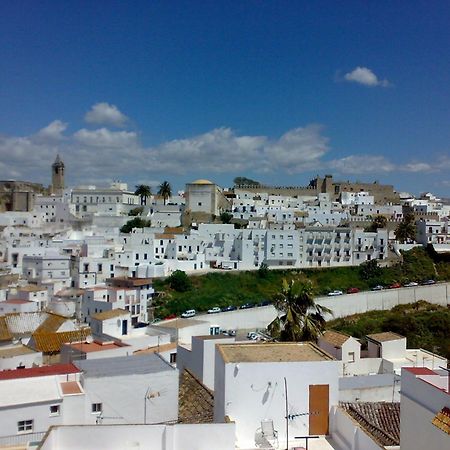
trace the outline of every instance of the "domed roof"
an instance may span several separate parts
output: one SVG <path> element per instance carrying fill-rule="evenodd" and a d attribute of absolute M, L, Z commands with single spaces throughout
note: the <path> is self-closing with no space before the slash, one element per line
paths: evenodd
<path fill-rule="evenodd" d="M 214 184 L 214 183 L 208 180 L 204 179 L 199 179 L 197 180 L 192 182 L 191 184 L 204 185 L 210 185 Z"/>

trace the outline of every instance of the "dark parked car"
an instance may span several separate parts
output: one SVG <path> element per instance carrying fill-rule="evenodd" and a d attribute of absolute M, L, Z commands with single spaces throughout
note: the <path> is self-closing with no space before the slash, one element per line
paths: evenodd
<path fill-rule="evenodd" d="M 255 307 L 255 304 L 253 303 L 246 303 L 242 305 L 241 304 L 240 309 L 247 309 Z"/>
<path fill-rule="evenodd" d="M 432 279 L 428 279 L 430 280 L 426 280 L 422 282 L 421 281 L 421 285 L 432 285 L 436 283 L 436 281 Z"/>
<path fill-rule="evenodd" d="M 222 312 L 225 312 L 237 310 L 237 308 L 238 307 L 232 305 L 222 308 Z"/>
<path fill-rule="evenodd" d="M 266 306 L 270 305 L 272 303 L 268 300 L 265 300 L 259 303 L 258 304 L 257 306 L 259 307 Z"/>

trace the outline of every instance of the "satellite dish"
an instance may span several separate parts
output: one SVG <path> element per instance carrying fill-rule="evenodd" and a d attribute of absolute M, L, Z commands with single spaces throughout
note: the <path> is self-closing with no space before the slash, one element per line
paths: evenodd
<path fill-rule="evenodd" d="M 92 335 L 88 335 L 86 338 L 86 343 L 90 344 L 93 343 L 94 340 Z"/>

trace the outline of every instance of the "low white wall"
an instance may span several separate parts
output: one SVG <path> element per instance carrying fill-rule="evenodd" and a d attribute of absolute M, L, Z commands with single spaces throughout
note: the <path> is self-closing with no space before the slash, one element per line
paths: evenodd
<path fill-rule="evenodd" d="M 375 443 L 357 424 L 347 413 L 338 407 L 334 407 L 330 414 L 330 429 L 333 441 L 335 441 L 341 449 L 364 450 L 379 450 L 384 448 Z"/>
<path fill-rule="evenodd" d="M 321 305 L 330 308 L 333 312 L 333 316 L 328 318 L 339 318 L 354 314 L 366 312 L 372 310 L 388 310 L 400 304 L 414 303 L 419 300 L 425 300 L 431 303 L 446 306 L 450 303 L 450 283 L 440 283 L 435 285 L 377 291 L 366 291 L 355 294 L 350 294 L 334 297 L 317 297 L 316 302 Z"/>
<path fill-rule="evenodd" d="M 44 450 L 76 450 L 80 449 L 89 450 L 94 450 L 106 448 L 110 450 L 136 449 L 169 450 L 235 450 L 235 426 L 232 422 L 227 424 L 190 424 L 162 425 L 112 425 L 76 426 L 56 427 L 52 428 L 39 449 Z"/>

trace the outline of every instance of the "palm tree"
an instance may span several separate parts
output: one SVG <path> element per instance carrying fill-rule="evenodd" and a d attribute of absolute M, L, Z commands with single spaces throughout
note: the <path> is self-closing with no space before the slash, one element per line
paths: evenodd
<path fill-rule="evenodd" d="M 141 205 L 146 205 L 146 202 L 147 198 L 151 196 L 152 194 L 150 186 L 141 184 L 142 185 L 136 185 L 135 195 L 141 196 L 140 197 Z"/>
<path fill-rule="evenodd" d="M 395 231 L 395 235 L 397 240 L 401 243 L 410 242 L 415 240 L 416 236 L 416 230 L 417 232 L 415 221 L 415 216 L 411 213 L 407 213 L 397 227 Z"/>
<path fill-rule="evenodd" d="M 303 282 L 299 280 L 292 280 L 289 282 L 285 279 L 283 279 L 281 291 L 275 296 L 274 305 L 278 311 L 278 316 L 269 324 L 268 329 L 272 337 L 281 341 L 316 341 L 323 331 L 325 327 L 325 322 L 324 315 L 333 313 L 330 309 L 319 305 L 315 303 L 312 293 L 312 286 L 309 281 Z"/>
<path fill-rule="evenodd" d="M 167 199 L 171 197 L 172 193 L 171 186 L 169 182 L 168 181 L 164 181 L 160 184 L 158 194 L 162 196 L 164 200 L 164 206 L 166 203 Z"/>

